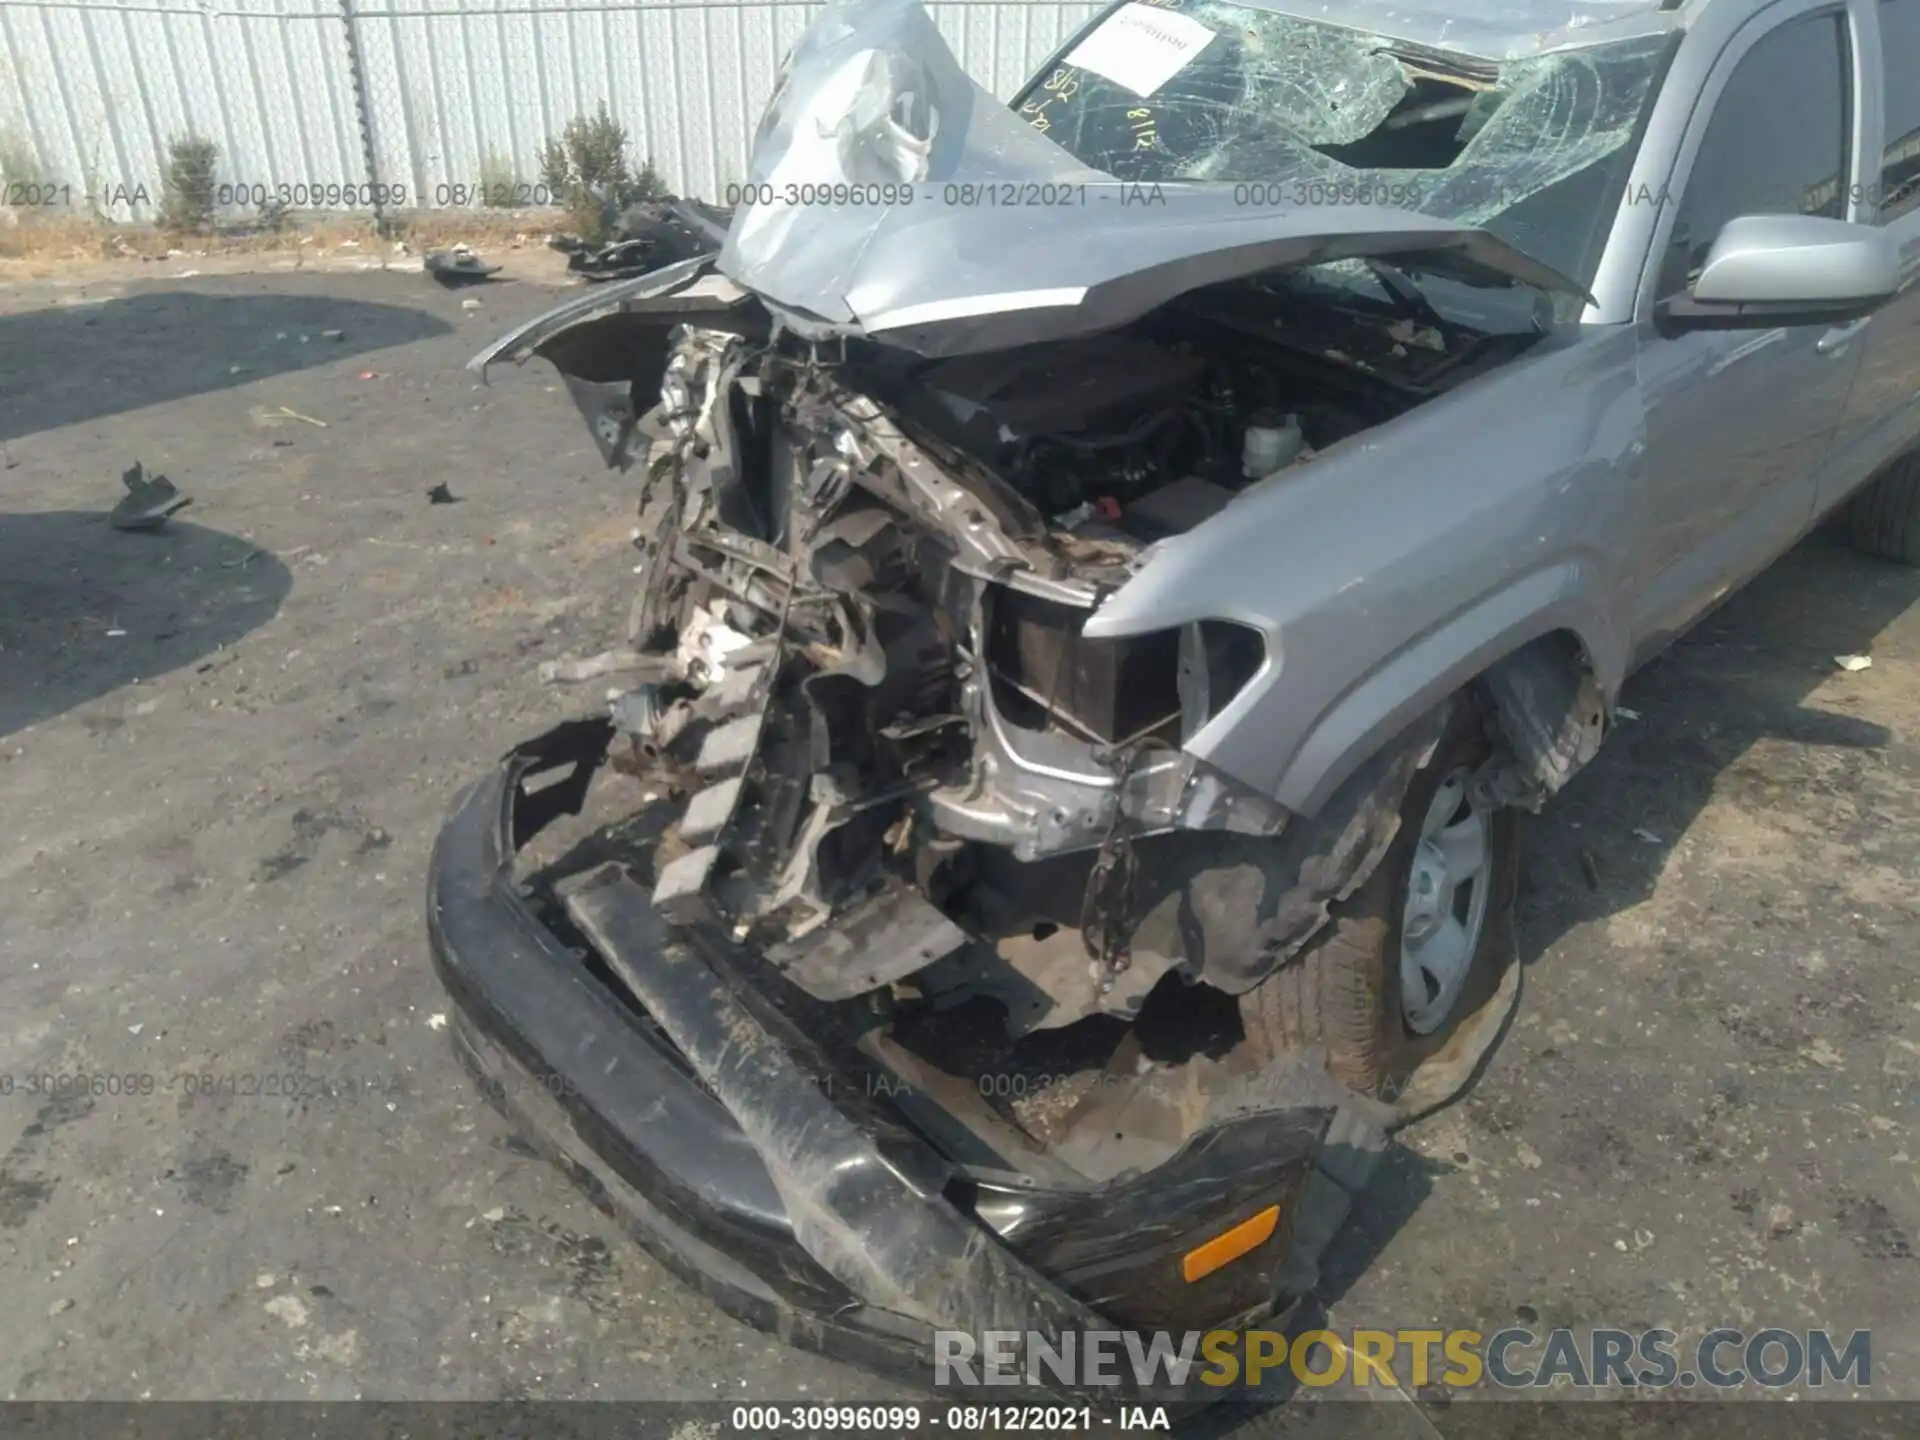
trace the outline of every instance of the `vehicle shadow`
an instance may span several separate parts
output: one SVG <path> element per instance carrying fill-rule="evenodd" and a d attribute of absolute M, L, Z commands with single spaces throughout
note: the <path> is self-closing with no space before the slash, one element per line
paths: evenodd
<path fill-rule="evenodd" d="M 0 441 L 339 361 L 346 356 L 400 345 L 451 332 L 452 326 L 423 309 L 314 293 L 219 294 L 171 288 L 145 291 L 95 303 L 55 305 L 0 316 Z"/>
<path fill-rule="evenodd" d="M 34 725 L 131 683 L 177 669 L 232 643 L 273 616 L 292 586 L 289 572 L 281 562 L 249 541 L 176 519 L 151 534 L 113 530 L 103 513 L 54 511 L 0 515 L 0 737 Z"/>
<path fill-rule="evenodd" d="M 1886 726 L 1808 700 L 1812 692 L 1836 674 L 1839 655 L 1870 655 L 1881 631 L 1920 601 L 1920 569 L 1865 556 L 1824 530 L 1805 540 L 1628 682 L 1620 703 L 1636 717 L 1623 719 L 1594 762 L 1527 825 L 1517 922 L 1521 963 L 1530 966 L 1546 958 L 1570 928 L 1637 906 L 1651 897 L 1674 849 L 1716 792 L 1730 785 L 1767 785 L 1737 763 L 1761 740 L 1864 754 L 1887 747 L 1895 738 Z"/>
<path fill-rule="evenodd" d="M 1520 964 L 1549 966 L 1554 949 L 1572 928 L 1637 906 L 1651 897 L 1673 848 L 1754 743 L 1768 739 L 1827 749 L 1870 753 L 1894 739 L 1886 726 L 1809 702 L 1810 693 L 1836 673 L 1835 656 L 1870 653 L 1880 632 L 1920 600 L 1920 570 L 1862 556 L 1829 532 L 1809 537 L 1628 682 L 1621 703 L 1628 712 L 1593 763 L 1526 825 L 1516 926 Z M 1370 1267 L 1451 1166 L 1394 1144 L 1320 1262 L 1319 1299 L 1334 1305 Z M 1455 1104 L 1467 1100 L 1488 1068 L 1499 1063 L 1503 1038 Z"/>

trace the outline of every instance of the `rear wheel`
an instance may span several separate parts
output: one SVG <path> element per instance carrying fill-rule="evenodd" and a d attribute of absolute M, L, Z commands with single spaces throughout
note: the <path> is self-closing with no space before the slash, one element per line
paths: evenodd
<path fill-rule="evenodd" d="M 1895 461 L 1850 500 L 1844 510 L 1844 525 L 1851 544 L 1866 553 L 1911 564 L 1920 564 L 1920 450 Z"/>
<path fill-rule="evenodd" d="M 1352 895 L 1332 907 L 1327 924 L 1309 947 L 1240 999 L 1248 1039 L 1265 1057 L 1320 1045 L 1334 1077 L 1361 1094 L 1387 1102 L 1407 1120 L 1457 1094 L 1496 1038 L 1517 995 L 1511 910 L 1516 889 L 1518 818 L 1513 811 L 1486 806 L 1469 781 L 1489 752 L 1478 708 L 1461 697 L 1428 766 L 1417 774 L 1404 799 L 1396 838 L 1372 876 Z"/>

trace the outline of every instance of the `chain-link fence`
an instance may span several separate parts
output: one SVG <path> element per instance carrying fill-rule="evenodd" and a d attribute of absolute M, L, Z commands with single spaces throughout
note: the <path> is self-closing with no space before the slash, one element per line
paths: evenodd
<path fill-rule="evenodd" d="M 0 205 L 84 207 L 113 220 L 155 218 L 172 145 L 190 136 L 217 144 L 215 200 L 222 212 L 247 212 L 275 202 L 296 210 L 403 210 L 548 203 L 542 148 L 572 120 L 605 108 L 626 131 L 634 168 L 649 160 L 675 192 L 715 198 L 744 173 L 750 136 L 782 58 L 821 6 L 803 0 L 298 0 L 0 0 Z M 957 0 L 929 7 L 965 66 L 1004 97 L 1097 7 L 1088 1 Z"/>

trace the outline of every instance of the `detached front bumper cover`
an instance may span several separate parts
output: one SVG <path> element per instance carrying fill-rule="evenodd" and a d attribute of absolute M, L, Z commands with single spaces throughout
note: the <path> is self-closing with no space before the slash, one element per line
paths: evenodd
<path fill-rule="evenodd" d="M 1224 1328 L 1269 1317 L 1291 1238 L 1292 1206 L 1320 1151 L 1332 1111 L 1315 1105 L 1254 1111 L 1205 1128 L 1162 1166 L 1079 1188 L 956 1164 L 900 1119 L 862 1078 L 803 1033 L 712 936 L 671 925 L 650 906 L 648 886 L 607 865 L 570 887 L 566 906 L 605 964 L 600 969 L 539 917 L 540 899 L 512 875 L 514 854 L 558 815 L 578 811 L 611 737 L 605 722 L 580 720 L 523 745 L 459 799 L 433 851 L 427 913 L 435 965 L 456 1006 L 455 1048 L 495 1103 L 664 1264 L 737 1317 L 803 1347 L 929 1381 L 935 1330 L 1042 1332 Z M 1189 1282 L 1181 1258 L 1212 1237 L 1278 1204 L 1282 1220 L 1253 1253 Z M 1130 1398 L 1131 1380 L 1083 1396 L 1106 1404 Z"/>

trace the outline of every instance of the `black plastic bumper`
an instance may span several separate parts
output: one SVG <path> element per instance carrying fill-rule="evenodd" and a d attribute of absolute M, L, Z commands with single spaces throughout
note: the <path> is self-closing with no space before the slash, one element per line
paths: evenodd
<path fill-rule="evenodd" d="M 733 1316 L 797 1345 L 883 1369 L 924 1371 L 928 1329 L 860 1304 L 798 1245 L 784 1202 L 762 1160 L 725 1107 L 693 1078 L 664 1035 L 619 1000 L 533 912 L 510 870 L 519 846 L 557 815 L 575 809 L 605 745 L 605 727 L 582 721 L 532 741 L 460 796 L 436 843 L 429 874 L 428 927 L 435 967 L 456 1006 L 452 1031 L 457 1054 L 491 1099 L 546 1156 L 557 1163 L 660 1262 Z M 574 776 L 527 797 L 520 790 L 524 777 L 571 762 Z"/>
<path fill-rule="evenodd" d="M 1125 1278 L 1147 1261 L 1174 1265 L 1199 1225 L 1290 1192 L 1311 1165 L 1327 1123 L 1323 1111 L 1255 1116 L 1216 1128 L 1150 1175 L 1064 1195 L 1014 1183 L 1000 1197 L 1032 1201 L 1023 1238 L 992 1235 L 955 1191 L 955 1167 L 893 1115 L 827 1082 L 833 1066 L 767 998 L 651 909 L 646 890 L 612 866 L 569 895 L 568 908 L 627 992 L 624 996 L 538 917 L 510 870 L 517 850 L 557 815 L 577 810 L 609 740 L 604 723 L 568 724 L 513 751 L 500 768 L 461 795 L 435 847 L 429 880 L 428 923 L 435 965 L 456 1006 L 455 1048 L 491 1099 L 667 1267 L 733 1315 L 796 1345 L 929 1382 L 934 1330 L 1061 1332 L 1226 1324 L 1245 1318 L 1244 1293 L 1207 1284 L 1174 1288 L 1179 1302 L 1168 1315 L 1129 1315 Z M 1124 1384 L 1088 1398 L 1128 1399 Z"/>

